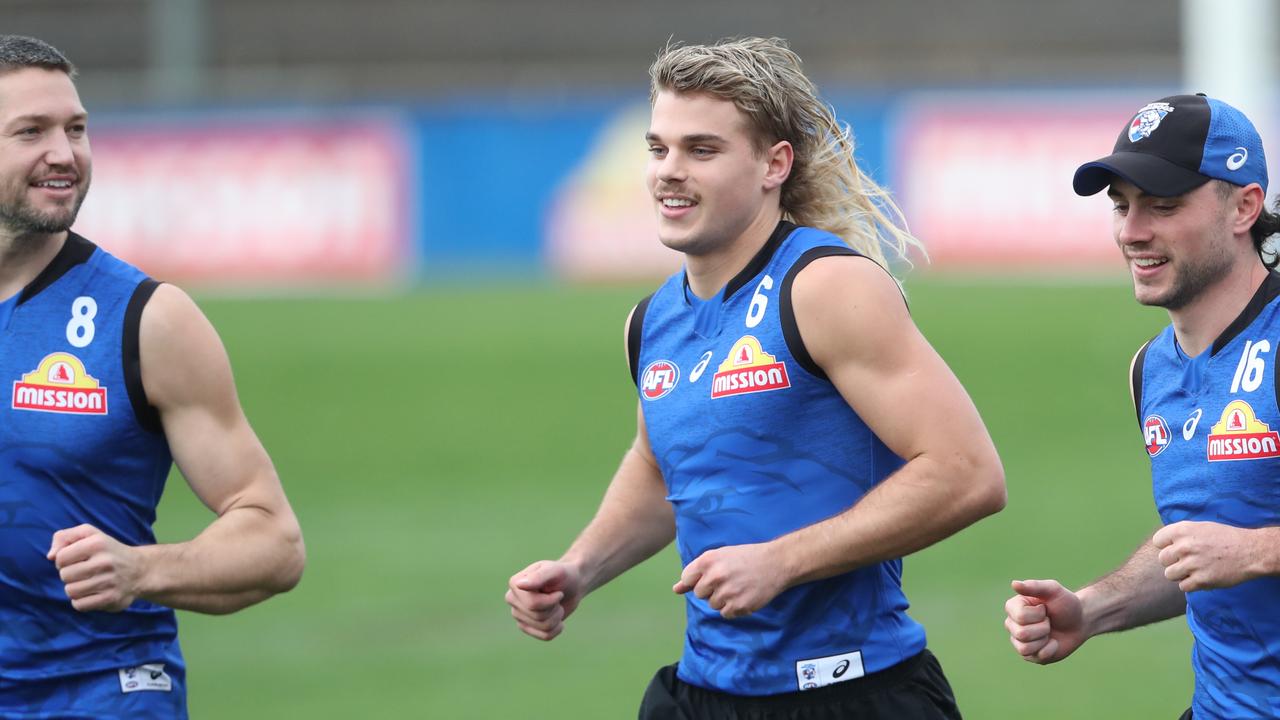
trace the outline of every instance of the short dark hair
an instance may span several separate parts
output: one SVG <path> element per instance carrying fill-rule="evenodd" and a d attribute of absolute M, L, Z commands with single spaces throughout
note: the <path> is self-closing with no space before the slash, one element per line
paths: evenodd
<path fill-rule="evenodd" d="M 1254 246 L 1267 269 L 1275 270 L 1280 261 L 1280 255 L 1270 248 L 1264 247 L 1268 239 L 1280 232 L 1280 215 L 1275 212 L 1270 212 L 1264 207 L 1259 216 L 1250 230 Z M 1276 202 L 1275 207 L 1280 211 L 1280 198 Z"/>
<path fill-rule="evenodd" d="M 61 52 L 51 45 L 41 40 L 32 37 L 19 35 L 0 35 L 0 73 L 7 72 L 33 67 L 61 71 L 74 78 L 77 73 L 75 66 Z"/>

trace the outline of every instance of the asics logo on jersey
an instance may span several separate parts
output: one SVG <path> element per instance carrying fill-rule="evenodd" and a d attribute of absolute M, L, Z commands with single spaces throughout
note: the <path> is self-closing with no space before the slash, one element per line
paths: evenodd
<path fill-rule="evenodd" d="M 1183 434 L 1184 440 L 1190 441 L 1194 435 L 1200 419 L 1202 415 L 1202 409 L 1197 408 L 1184 424 L 1183 429 Z"/>
<path fill-rule="evenodd" d="M 797 685 L 800 690 L 807 690 L 855 679 L 865 675 L 861 651 L 853 652 L 819 658 L 801 660 L 796 663 Z"/>
<path fill-rule="evenodd" d="M 165 671 L 165 665 L 161 663 L 151 663 L 132 668 L 119 669 L 119 677 L 122 693 L 129 693 L 141 691 L 153 691 L 172 692 L 172 679 Z"/>
<path fill-rule="evenodd" d="M 690 374 L 689 379 L 691 383 L 697 382 L 700 377 L 712 358 L 712 351 L 706 351 L 702 356 L 699 361 Z"/>

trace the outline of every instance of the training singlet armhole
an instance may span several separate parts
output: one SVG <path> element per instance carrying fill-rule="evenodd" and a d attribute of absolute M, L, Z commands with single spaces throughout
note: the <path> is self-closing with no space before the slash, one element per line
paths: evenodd
<path fill-rule="evenodd" d="M 845 256 L 866 257 L 849 247 L 832 246 L 824 246 L 811 249 L 802 253 L 785 275 L 779 293 L 779 319 L 784 339 L 790 353 L 802 367 L 813 376 L 826 381 L 828 376 L 815 362 L 805 346 L 798 327 L 792 301 L 792 285 L 797 274 L 815 260 L 825 257 L 836 256 Z"/>
<path fill-rule="evenodd" d="M 1131 399 L 1134 405 L 1135 415 L 1141 430 L 1143 421 L 1142 412 L 1143 369 L 1147 350 L 1155 338 L 1153 338 L 1142 345 L 1131 360 L 1130 379 Z"/>
<path fill-rule="evenodd" d="M 644 318 L 649 303 L 654 295 L 650 294 L 639 302 L 633 310 L 629 320 L 626 337 L 629 370 L 634 384 L 638 386 L 639 378 L 639 360 Z"/>
<path fill-rule="evenodd" d="M 163 429 L 158 410 L 148 403 L 142 379 L 140 355 L 140 326 L 143 309 L 161 283 L 149 278 L 140 283 L 135 289 L 126 307 L 122 336 L 122 365 L 126 389 L 136 418 L 140 426 L 147 431 L 158 434 L 162 433 Z"/>
<path fill-rule="evenodd" d="M 1280 409 L 1280 367 L 1273 363 L 1272 367 L 1273 371 L 1274 385 L 1274 399 L 1278 409 Z"/>

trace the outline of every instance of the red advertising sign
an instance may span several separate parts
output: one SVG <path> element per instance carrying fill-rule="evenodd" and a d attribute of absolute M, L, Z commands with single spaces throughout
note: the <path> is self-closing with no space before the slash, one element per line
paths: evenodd
<path fill-rule="evenodd" d="M 412 246 L 409 134 L 393 121 L 379 118 L 321 119 L 276 116 L 254 119 L 145 122 L 138 125 L 109 124 L 90 130 L 94 162 L 93 183 L 75 229 L 111 252 L 135 264 L 159 279 L 215 284 L 282 285 L 384 281 L 403 274 Z"/>
<path fill-rule="evenodd" d="M 1084 102 L 1076 94 L 987 94 L 924 94 L 905 103 L 893 124 L 894 187 L 912 231 L 925 242 L 934 267 L 995 265 L 998 271 L 1013 266 L 1059 270 L 1070 267 L 1120 269 L 1124 266 L 1112 239 L 1110 202 L 1104 194 L 1083 199 L 1072 191 L 1072 176 L 1079 165 L 1109 154 L 1117 135 L 1135 106 L 1129 96 Z"/>

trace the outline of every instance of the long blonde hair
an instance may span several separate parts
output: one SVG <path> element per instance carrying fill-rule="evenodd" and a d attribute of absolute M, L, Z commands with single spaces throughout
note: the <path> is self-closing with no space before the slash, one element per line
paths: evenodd
<path fill-rule="evenodd" d="M 886 190 L 860 170 L 854 158 L 855 143 L 849 126 L 836 120 L 833 109 L 818 98 L 816 85 L 803 74 L 800 59 L 781 38 L 745 38 L 721 41 L 712 45 L 666 45 L 650 68 L 652 102 L 660 92 L 703 93 L 732 102 L 749 120 L 759 152 L 782 139 L 790 142 L 795 152 L 791 174 L 781 189 L 780 205 L 786 218 L 798 224 L 819 228 L 841 237 L 852 248 L 887 267 L 887 260 L 909 260 L 911 247 L 925 253 L 922 243 L 908 232 L 903 214 Z M 886 247 L 896 257 L 886 258 Z"/>

